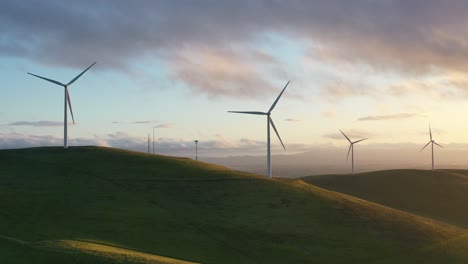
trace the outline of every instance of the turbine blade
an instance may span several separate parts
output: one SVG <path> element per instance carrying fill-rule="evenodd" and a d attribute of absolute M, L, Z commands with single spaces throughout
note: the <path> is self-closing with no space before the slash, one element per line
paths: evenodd
<path fill-rule="evenodd" d="M 275 107 L 280 98 L 290 82 L 289 80 L 281 92 L 272 105 L 268 112 L 269 113 L 273 112 L 272 111 Z"/>
<path fill-rule="evenodd" d="M 71 85 L 73 83 L 79 78 L 87 71 L 93 66 L 97 63 L 95 61 L 93 64 L 86 69 L 72 80 L 67 84 L 67 86 Z"/>
<path fill-rule="evenodd" d="M 57 81 L 50 79 L 37 75 L 33 74 L 28 72 L 28 74 L 42 79 L 53 83 L 61 86 L 65 86 L 65 84 L 63 84 Z"/>
<path fill-rule="evenodd" d="M 73 122 L 73 124 L 75 124 L 74 117 L 72 109 L 71 101 L 70 98 L 68 88 L 66 88 L 66 91 L 68 104 L 72 118 Z"/>
<path fill-rule="evenodd" d="M 430 123 L 429 125 L 430 139 L 432 142 L 432 135 Z"/>
<path fill-rule="evenodd" d="M 266 115 L 268 114 L 264 112 L 254 111 L 227 111 L 230 113 L 237 113 L 246 114 L 261 115 Z"/>
<path fill-rule="evenodd" d="M 434 144 L 442 148 L 444 147 L 434 141 L 433 142 Z"/>
<path fill-rule="evenodd" d="M 429 141 L 420 151 L 420 152 L 426 148 L 432 141 Z"/>
<path fill-rule="evenodd" d="M 348 161 L 350 152 L 352 147 L 353 147 L 353 144 L 351 143 L 349 148 L 346 161 Z"/>
<path fill-rule="evenodd" d="M 367 138 L 363 139 L 357 141 L 354 141 L 353 144 L 363 141 L 369 139 Z"/>
<path fill-rule="evenodd" d="M 273 128 L 284 149 L 285 150 L 286 150 L 281 138 L 277 130 L 271 117 L 269 115 L 268 117 Z"/>
<path fill-rule="evenodd" d="M 343 131 L 339 130 L 345 137 L 350 143 L 352 143 L 350 139 L 347 137 Z"/>

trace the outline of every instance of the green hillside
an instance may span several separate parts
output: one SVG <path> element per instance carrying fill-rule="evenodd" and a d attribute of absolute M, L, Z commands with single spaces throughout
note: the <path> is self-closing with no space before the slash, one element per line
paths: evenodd
<path fill-rule="evenodd" d="M 436 170 L 435 172 L 423 170 L 390 170 L 348 175 L 333 175 L 313 176 L 302 178 L 306 181 L 315 185 L 331 190 L 347 194 L 384 205 L 463 227 L 468 229 L 468 171 L 460 170 Z"/>
<path fill-rule="evenodd" d="M 65 150 L 61 148 L 40 148 L 16 150 L 0 150 L 0 263 L 166 263 L 175 263 L 179 260 L 210 263 L 468 263 L 468 230 L 417 216 L 342 194 L 322 189 L 298 180 L 273 180 L 187 159 L 167 157 L 106 148 L 90 147 L 78 147 Z"/>

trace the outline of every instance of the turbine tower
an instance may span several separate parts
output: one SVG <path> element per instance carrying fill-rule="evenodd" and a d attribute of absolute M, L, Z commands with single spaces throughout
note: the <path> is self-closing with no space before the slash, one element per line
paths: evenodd
<path fill-rule="evenodd" d="M 270 108 L 268 112 L 250 111 L 227 111 L 230 113 L 250 114 L 255 115 L 265 115 L 267 118 L 267 173 L 269 178 L 272 178 L 271 155 L 270 136 L 270 125 L 272 126 L 274 130 L 284 149 L 285 149 L 285 147 L 275 126 L 273 121 L 271 117 L 271 113 L 274 108 L 285 90 L 290 82 L 289 80 Z"/>
<path fill-rule="evenodd" d="M 365 140 L 369 138 L 362 139 L 352 142 L 346 135 L 343 131 L 339 130 L 349 142 L 350 144 L 350 145 L 347 156 L 347 162 L 348 160 L 350 151 L 351 151 L 352 161 L 352 175 L 354 175 L 354 144 Z"/>
<path fill-rule="evenodd" d="M 430 143 L 431 145 L 432 161 L 432 170 L 434 170 L 434 144 L 438 146 L 443 148 L 442 146 L 435 142 L 435 140 L 433 140 L 432 135 L 431 128 L 429 124 L 430 140 L 420 151 L 421 153 Z"/>
<path fill-rule="evenodd" d="M 67 118 L 67 103 L 70 110 L 73 122 L 74 125 L 75 123 L 69 94 L 68 87 L 69 86 L 73 83 L 79 78 L 95 64 L 97 62 L 94 62 L 94 63 L 73 79 L 68 83 L 66 84 L 50 79 L 37 75 L 27 72 L 31 75 L 50 82 L 58 85 L 64 87 L 64 148 L 68 148 L 68 134 L 67 127 L 68 129 Z"/>
<path fill-rule="evenodd" d="M 194 140 L 196 147 L 196 160 L 198 160 L 198 143 L 199 141 L 198 140 Z"/>

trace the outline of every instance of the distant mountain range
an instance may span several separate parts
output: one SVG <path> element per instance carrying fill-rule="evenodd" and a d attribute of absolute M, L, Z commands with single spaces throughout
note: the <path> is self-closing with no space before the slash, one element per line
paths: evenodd
<path fill-rule="evenodd" d="M 340 148 L 331 146 L 333 147 L 318 147 L 310 151 L 289 155 L 272 155 L 273 175 L 277 177 L 300 177 L 310 175 L 328 174 L 337 173 L 347 173 L 351 171 L 351 160 L 346 161 L 347 147 Z M 430 169 L 431 163 L 430 150 L 419 151 L 424 144 L 419 145 L 412 143 L 406 144 L 376 144 L 356 146 L 355 151 L 355 162 L 356 172 L 363 172 L 381 170 L 406 168 L 407 169 Z M 230 168 L 265 175 L 266 173 L 266 155 L 259 156 L 233 156 L 220 158 L 216 157 L 202 157 L 201 160 L 229 167 Z M 435 168 L 458 169 L 468 169 L 468 150 L 465 145 L 450 144 L 442 148 L 435 149 Z M 274 154 L 282 153 L 278 151 Z"/>

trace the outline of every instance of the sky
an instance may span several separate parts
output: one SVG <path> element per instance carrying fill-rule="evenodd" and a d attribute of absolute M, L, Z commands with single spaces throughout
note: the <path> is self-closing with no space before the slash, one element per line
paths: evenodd
<path fill-rule="evenodd" d="M 352 140 L 370 138 L 360 143 L 363 147 L 386 146 L 390 149 L 405 144 L 413 144 L 416 152 L 429 141 L 428 128 L 430 123 L 435 140 L 446 148 L 468 149 L 468 124 L 463 120 L 468 114 L 468 1 L 460 0 L 359 0 L 223 1 L 217 0 L 183 1 L 53 1 L 0 1 L 0 148 L 63 145 L 63 88 L 26 74 L 29 72 L 66 83 L 93 63 L 98 62 L 69 88 L 76 124 L 68 126 L 70 146 L 96 145 L 146 151 L 148 134 L 155 134 L 155 153 L 194 157 L 194 139 L 199 140 L 200 155 L 220 157 L 235 155 L 266 155 L 266 117 L 226 113 L 230 110 L 267 111 L 288 80 L 290 84 L 271 114 L 286 147 L 286 152 L 272 133 L 273 154 L 290 155 L 328 146 L 341 149 L 346 156 L 348 143 L 338 130 L 343 130 Z"/>

